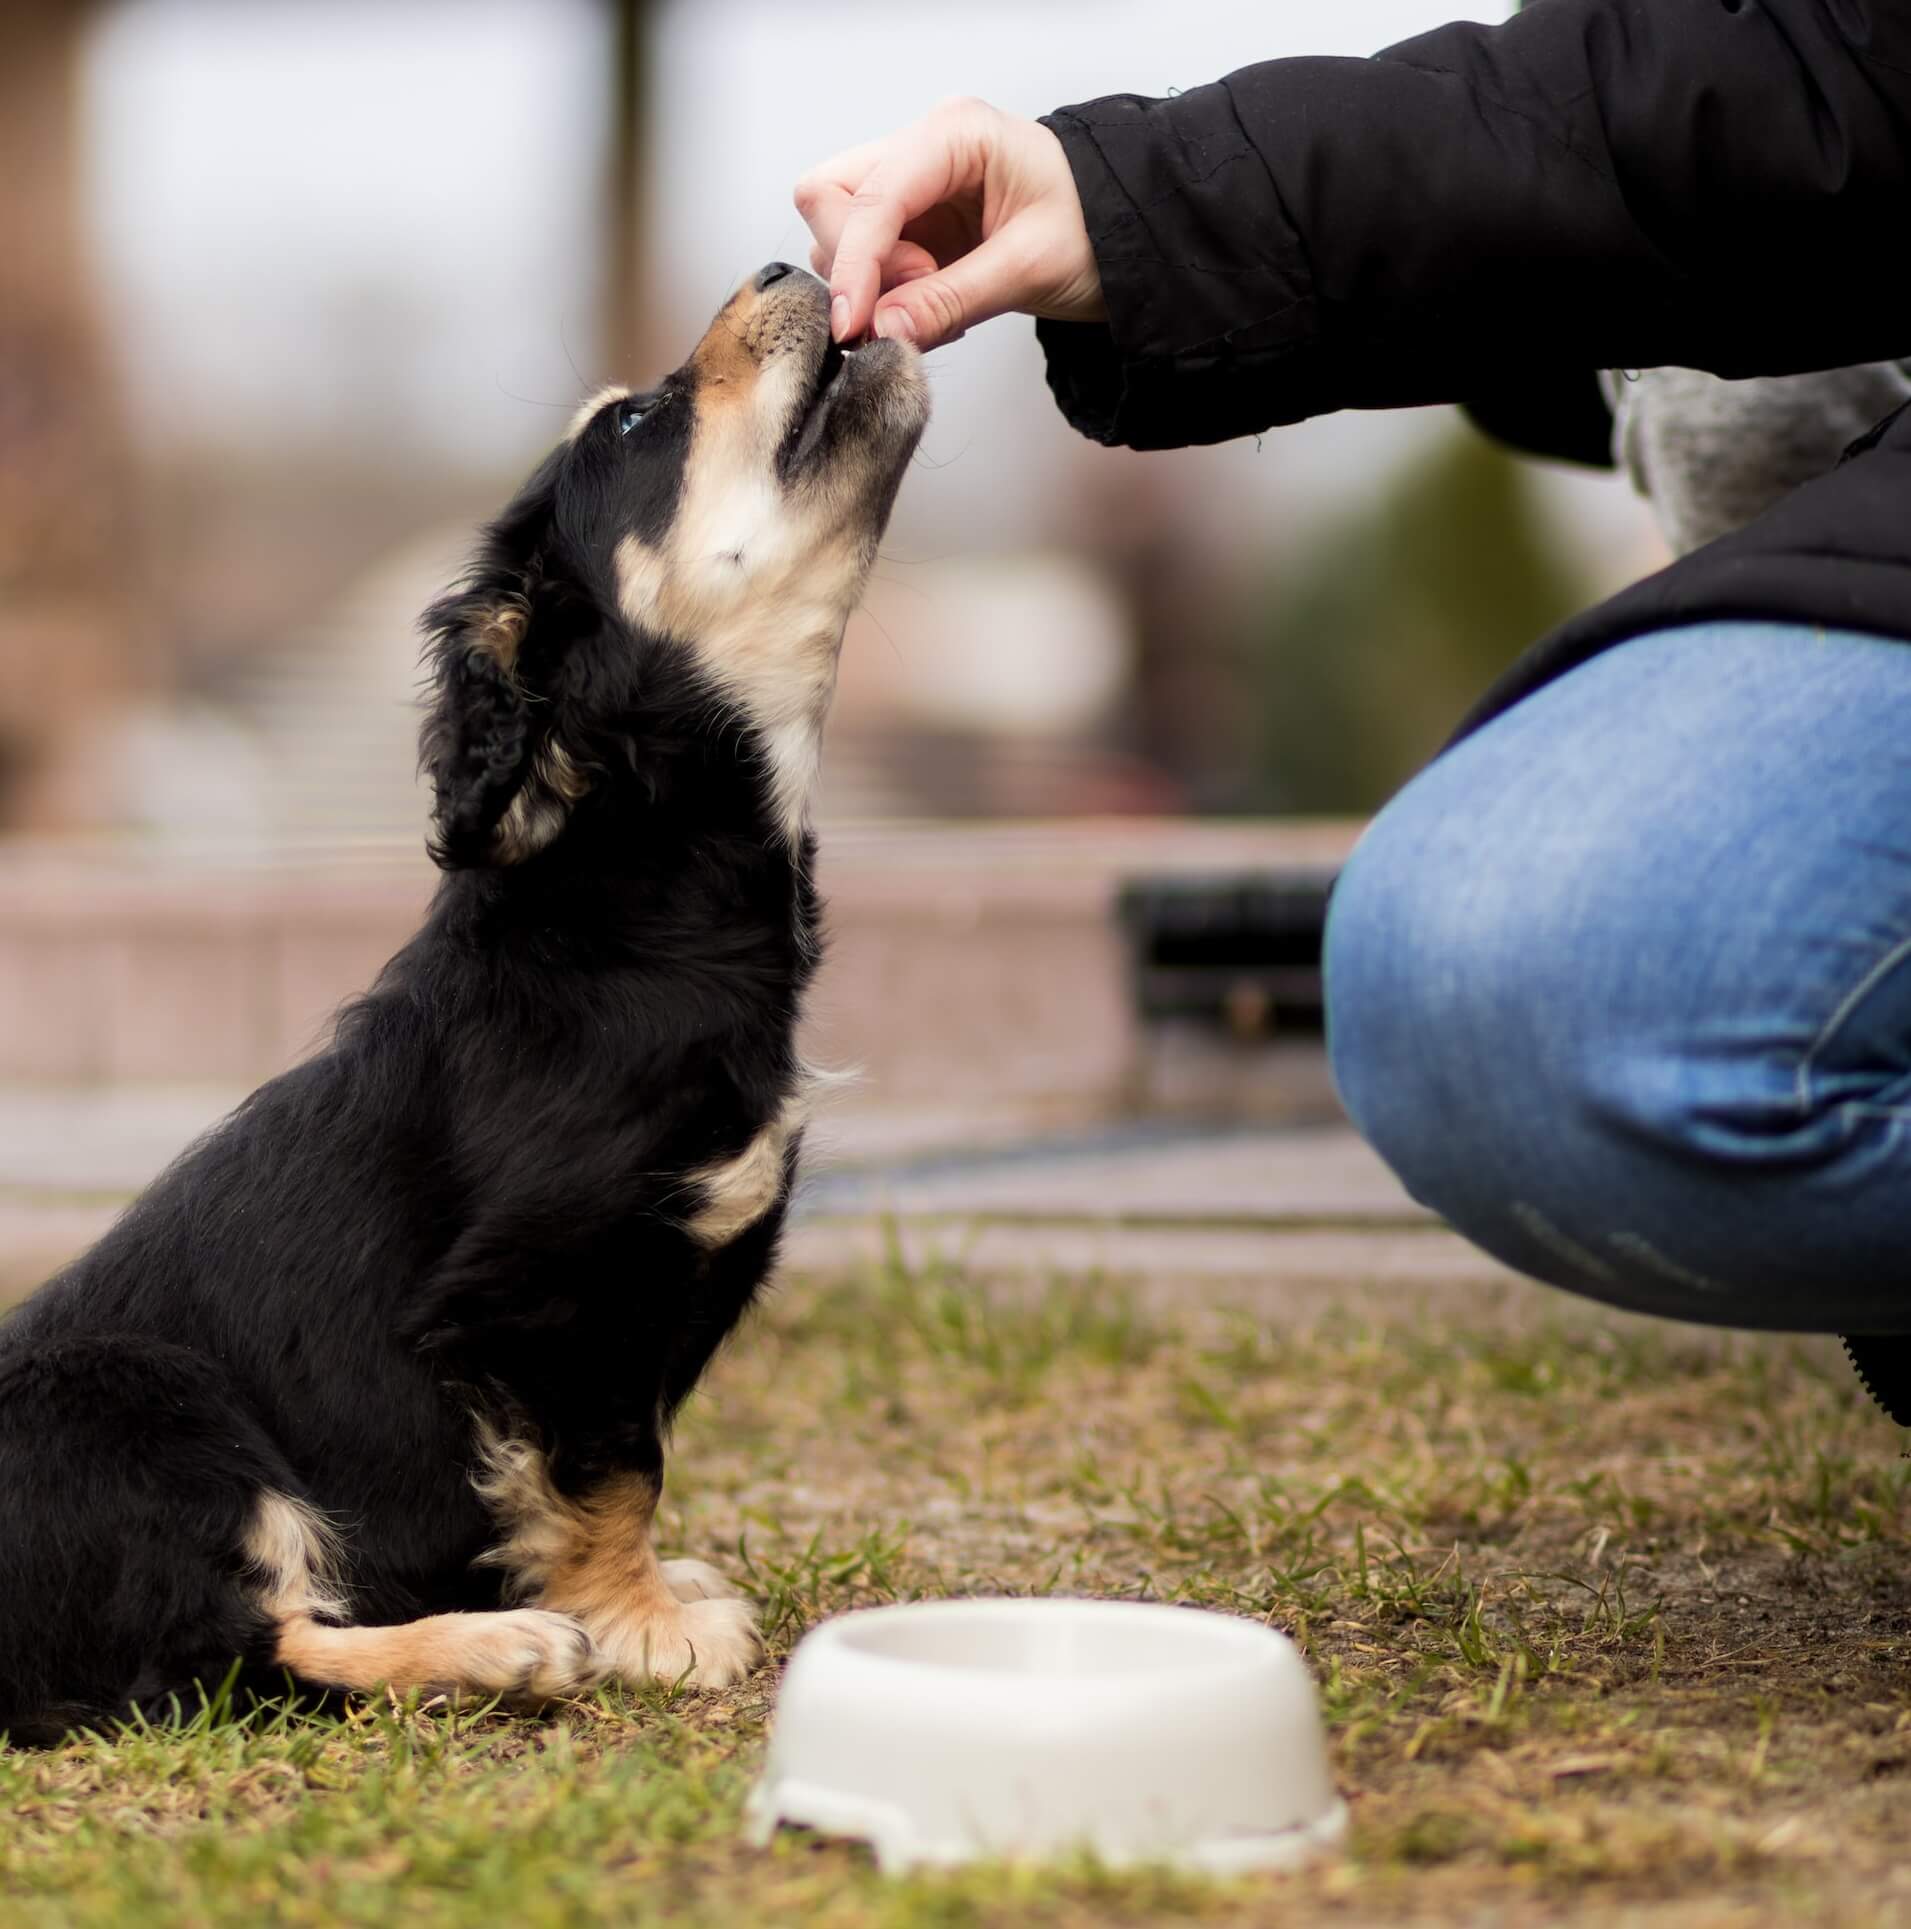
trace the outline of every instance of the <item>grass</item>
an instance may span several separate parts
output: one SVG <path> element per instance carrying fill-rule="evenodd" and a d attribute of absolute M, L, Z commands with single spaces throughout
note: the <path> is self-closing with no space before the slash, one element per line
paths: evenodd
<path fill-rule="evenodd" d="M 982 1591 L 1059 1591 L 1197 1603 L 1291 1630 L 1315 1667 L 1355 1828 L 1347 1857 L 1301 1877 L 1222 1886 L 1089 1869 L 886 1882 L 855 1847 L 787 1836 L 763 1854 L 740 1845 L 738 1809 L 762 1759 L 775 1667 L 730 1694 L 608 1693 L 527 1719 L 484 1710 L 368 1704 L 343 1721 L 209 1708 L 187 1726 L 84 1739 L 53 1753 L 0 1755 L 0 1922 L 768 1923 L 915 1925 L 1616 1918 L 1712 1924 L 1811 1910 L 1840 1924 L 1901 1919 L 1911 1904 L 1900 1848 L 1911 1757 L 1911 1466 L 1828 1346 L 1694 1334 L 1571 1308 L 1538 1293 L 1388 1304 L 1355 1291 L 1332 1313 L 1279 1320 L 1196 1301 L 1164 1314 L 1096 1280 L 1009 1293 L 896 1262 L 863 1278 L 788 1284 L 716 1371 L 683 1425 L 664 1525 L 669 1548 L 719 1559 L 758 1595 L 776 1658 L 824 1615 L 879 1601 Z"/>

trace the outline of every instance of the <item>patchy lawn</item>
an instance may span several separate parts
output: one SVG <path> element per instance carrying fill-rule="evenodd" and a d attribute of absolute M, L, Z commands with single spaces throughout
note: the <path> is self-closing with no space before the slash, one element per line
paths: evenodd
<path fill-rule="evenodd" d="M 1724 1338 L 1601 1316 L 1539 1293 L 1381 1300 L 1353 1289 L 1333 1311 L 1257 1317 L 1200 1298 L 1170 1313 L 1093 1281 L 1010 1295 L 899 1267 L 855 1281 L 790 1283 L 721 1366 L 684 1425 L 666 1517 L 670 1545 L 748 1573 L 780 1658 L 808 1624 L 841 1608 L 927 1594 L 1049 1590 L 1200 1603 L 1291 1629 L 1314 1661 L 1355 1826 L 1349 1855 L 1309 1875 L 1226 1887 L 1082 1871 L 885 1883 L 855 1848 L 787 1836 L 765 1855 L 738 1843 L 738 1808 L 761 1760 L 775 1671 L 726 1696 L 606 1695 L 538 1719 L 368 1706 L 349 1721 L 220 1719 L 0 1758 L 0 1917 L 9 1923 L 152 1922 L 558 1923 L 636 1920 L 885 1924 L 1543 1920 L 1590 1912 L 1652 1922 L 1747 1922 L 1807 1909 L 1838 1924 L 1904 1919 L 1911 1897 L 1901 1851 L 1911 1776 L 1911 1468 L 1830 1345 Z"/>

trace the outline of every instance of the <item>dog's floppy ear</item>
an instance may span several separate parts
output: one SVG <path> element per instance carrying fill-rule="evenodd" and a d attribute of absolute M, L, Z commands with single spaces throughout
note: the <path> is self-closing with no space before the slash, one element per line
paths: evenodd
<path fill-rule="evenodd" d="M 555 593 L 545 581 L 535 535 L 542 520 L 531 490 L 491 531 L 464 585 L 426 611 L 431 692 L 429 713 L 422 733 L 420 762 L 435 791 L 429 852 L 444 869 L 522 862 L 556 837 L 588 783 L 558 737 L 553 707 L 526 688 L 526 661 L 538 647 L 539 603 Z"/>

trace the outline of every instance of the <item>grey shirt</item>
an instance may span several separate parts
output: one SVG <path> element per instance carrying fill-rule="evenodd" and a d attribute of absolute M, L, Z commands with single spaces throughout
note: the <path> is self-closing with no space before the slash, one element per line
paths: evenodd
<path fill-rule="evenodd" d="M 1833 468 L 1847 446 L 1911 398 L 1911 363 L 1888 362 L 1803 375 L 1730 381 L 1693 369 L 1667 368 L 1608 374 L 1602 379 L 1615 416 L 1614 457 L 1649 501 L 1674 554 L 1683 554 L 1746 524 L 1795 488 Z"/>

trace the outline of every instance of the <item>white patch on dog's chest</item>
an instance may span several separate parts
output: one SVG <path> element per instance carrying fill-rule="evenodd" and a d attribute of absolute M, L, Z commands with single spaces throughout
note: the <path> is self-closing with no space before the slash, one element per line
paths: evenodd
<path fill-rule="evenodd" d="M 689 1176 L 702 1198 L 698 1211 L 686 1222 L 686 1229 L 698 1243 L 712 1250 L 727 1244 L 761 1220 L 773 1208 L 784 1186 L 789 1147 L 806 1122 L 809 1109 L 807 1092 L 799 1092 L 786 1101 L 775 1119 L 738 1154 L 700 1169 Z"/>
<path fill-rule="evenodd" d="M 632 623 L 687 646 L 716 687 L 741 710 L 762 743 L 778 827 L 794 846 L 807 824 L 820 766 L 821 737 L 833 692 L 843 632 L 861 589 L 868 559 L 864 538 L 820 529 L 761 474 L 762 452 L 701 429 L 684 500 L 667 535 L 653 545 L 628 537 L 617 547 L 616 566 L 621 608 Z"/>
<path fill-rule="evenodd" d="M 838 656 L 846 618 L 829 609 L 787 607 L 712 628 L 692 646 L 711 677 L 743 710 L 763 744 L 776 820 L 792 846 L 800 840 L 809 817 L 820 766 L 822 735 L 835 686 Z"/>

